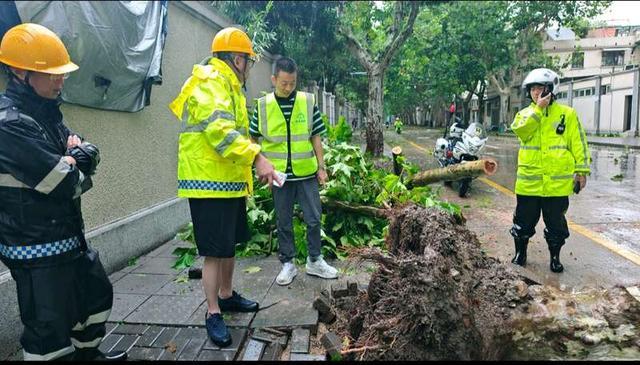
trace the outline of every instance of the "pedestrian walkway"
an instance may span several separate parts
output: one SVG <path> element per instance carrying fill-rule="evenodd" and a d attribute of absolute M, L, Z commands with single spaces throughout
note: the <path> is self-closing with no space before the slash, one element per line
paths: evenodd
<path fill-rule="evenodd" d="M 187 243 L 173 239 L 138 259 L 134 265 L 126 267 L 110 275 L 114 290 L 114 303 L 107 327 L 107 334 L 99 348 L 103 351 L 125 350 L 129 352 L 129 360 L 195 360 L 200 361 L 223 360 L 327 360 L 322 349 L 311 347 L 310 341 L 318 331 L 318 311 L 311 305 L 322 289 L 332 292 L 355 281 L 361 289 L 366 288 L 371 270 L 365 262 L 356 267 L 348 266 L 347 262 L 332 262 L 340 271 L 340 278 L 336 280 L 326 280 L 306 275 L 303 266 L 291 285 L 283 287 L 274 283 L 281 266 L 276 255 L 237 259 L 234 277 L 234 289 L 245 297 L 258 301 L 262 309 L 256 313 L 223 313 L 234 342 L 229 347 L 221 348 L 212 343 L 208 338 L 204 324 L 207 307 L 200 279 L 187 279 L 188 269 L 178 272 L 170 267 L 177 258 L 172 253 L 176 247 L 188 247 Z M 22 360 L 22 354 L 20 350 L 10 360 Z M 203 259 L 199 258 L 194 266 L 201 267 Z"/>
<path fill-rule="evenodd" d="M 624 148 L 640 149 L 640 137 L 606 137 L 600 136 L 588 135 L 587 140 L 590 145 L 595 145 Z M 515 134 L 511 133 L 498 133 L 497 136 L 502 137 L 511 137 L 516 138 Z"/>

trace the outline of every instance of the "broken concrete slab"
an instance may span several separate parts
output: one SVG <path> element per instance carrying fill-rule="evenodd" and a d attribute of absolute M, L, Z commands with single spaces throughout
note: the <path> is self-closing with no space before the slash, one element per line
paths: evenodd
<path fill-rule="evenodd" d="M 321 342 L 327 353 L 330 359 L 335 360 L 341 360 L 342 356 L 341 354 L 342 348 L 342 343 L 339 337 L 335 333 L 331 332 L 326 332 L 321 338 Z"/>
<path fill-rule="evenodd" d="M 324 355 L 311 354 L 307 354 L 291 353 L 289 360 L 292 361 L 326 361 L 327 357 Z"/>
<path fill-rule="evenodd" d="M 266 346 L 266 342 L 258 341 L 253 339 L 249 339 L 249 340 L 245 347 L 244 353 L 242 357 L 242 361 L 257 361 L 261 358 Z"/>
<path fill-rule="evenodd" d="M 310 346 L 310 331 L 306 329 L 298 328 L 292 331 L 291 340 L 291 353 L 308 353 Z"/>

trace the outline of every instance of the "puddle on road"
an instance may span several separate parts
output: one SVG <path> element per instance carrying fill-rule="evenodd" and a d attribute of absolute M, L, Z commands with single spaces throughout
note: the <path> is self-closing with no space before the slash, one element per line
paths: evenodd
<path fill-rule="evenodd" d="M 637 178 L 640 177 L 639 168 L 639 157 L 638 151 L 632 150 L 606 148 L 591 146 L 592 163 L 591 168 L 591 175 L 589 179 L 610 181 L 618 183 L 630 183 L 636 186 L 640 185 Z"/>

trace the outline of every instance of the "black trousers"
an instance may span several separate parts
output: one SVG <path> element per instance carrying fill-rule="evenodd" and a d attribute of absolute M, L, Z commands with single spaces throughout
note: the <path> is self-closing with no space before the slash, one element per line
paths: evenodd
<path fill-rule="evenodd" d="M 37 268 L 12 269 L 11 273 L 16 283 L 20 315 L 24 326 L 24 330 L 20 340 L 24 354 L 24 360 L 52 360 L 74 352 L 76 348 L 97 348 L 106 332 L 105 323 L 109 316 L 113 301 L 113 289 L 95 250 L 88 250 L 75 260 L 59 265 Z"/>
<path fill-rule="evenodd" d="M 544 235 L 547 242 L 550 247 L 563 245 L 565 240 L 570 235 L 565 215 L 569 205 L 569 197 L 542 197 L 517 195 L 517 204 L 513 220 L 513 225 L 510 232 L 514 238 L 528 239 L 535 234 L 535 228 L 539 220 L 541 212 L 545 225 Z"/>

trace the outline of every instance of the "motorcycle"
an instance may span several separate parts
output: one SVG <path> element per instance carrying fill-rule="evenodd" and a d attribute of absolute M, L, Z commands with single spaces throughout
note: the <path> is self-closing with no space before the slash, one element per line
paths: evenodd
<path fill-rule="evenodd" d="M 488 139 L 486 132 L 482 125 L 478 123 L 471 123 L 465 130 L 462 126 L 460 119 L 456 118 L 457 119 L 448 130 L 450 136 L 447 136 L 447 130 L 445 130 L 445 134 L 443 138 L 437 138 L 434 154 L 440 166 L 444 167 L 455 164 L 478 160 Z M 471 184 L 472 178 L 464 178 L 459 180 L 458 195 L 465 198 Z M 445 181 L 445 185 L 451 186 L 451 181 Z"/>

